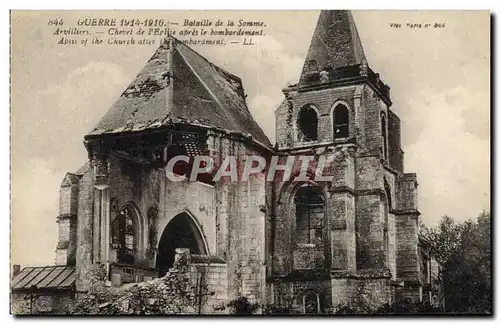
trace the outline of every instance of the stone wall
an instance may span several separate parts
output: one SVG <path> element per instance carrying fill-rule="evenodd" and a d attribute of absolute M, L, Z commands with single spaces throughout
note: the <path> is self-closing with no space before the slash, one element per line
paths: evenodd
<path fill-rule="evenodd" d="M 402 210 L 410 210 L 414 211 L 418 210 L 418 198 L 417 189 L 418 185 L 417 178 L 415 173 L 406 173 L 401 176 L 398 180 L 397 186 L 398 204 L 395 209 Z"/>
<path fill-rule="evenodd" d="M 11 308 L 10 313 L 14 315 L 28 315 L 35 314 L 39 315 L 46 314 L 57 314 L 59 315 L 70 314 L 74 305 L 74 294 L 70 292 L 64 293 L 40 293 L 34 294 L 32 299 L 30 300 L 30 293 L 15 292 L 11 294 Z"/>
<path fill-rule="evenodd" d="M 346 104 L 350 110 L 350 118 L 349 122 L 350 126 L 349 133 L 351 137 L 355 135 L 354 118 L 354 93 L 357 86 L 348 86 L 339 88 L 322 90 L 300 93 L 291 93 L 291 101 L 292 109 L 290 114 L 289 109 L 290 107 L 286 101 L 275 111 L 276 125 L 276 143 L 279 149 L 288 148 L 287 138 L 289 135 L 289 131 L 293 131 L 291 147 L 305 144 L 297 141 L 297 117 L 302 107 L 310 103 L 319 110 L 318 123 L 318 143 L 327 142 L 331 142 L 333 138 L 332 109 L 337 102 L 342 102 Z"/>
<path fill-rule="evenodd" d="M 343 278 L 339 279 L 331 279 L 332 299 L 332 306 L 334 310 L 346 306 L 360 311 L 374 310 L 386 303 L 391 303 L 393 300 L 393 289 L 390 284 L 390 279 L 351 278 Z"/>
<path fill-rule="evenodd" d="M 228 300 L 233 300 L 240 296 L 245 296 L 252 302 L 260 303 L 264 300 L 265 260 L 265 186 L 264 172 L 250 177 L 248 181 L 242 181 L 234 182 L 222 179 L 218 184 L 217 197 L 218 204 L 217 209 L 222 212 L 217 212 L 219 218 L 226 221 L 219 229 L 222 241 L 220 246 L 226 246 L 225 259 L 227 263 L 228 285 Z M 261 154 L 242 143 L 221 138 L 215 142 L 221 149 L 222 158 L 229 156 L 237 156 L 238 175 L 241 175 L 246 156 Z"/>
<path fill-rule="evenodd" d="M 363 106 L 362 119 L 364 116 L 364 125 L 363 134 L 366 139 L 366 148 L 371 154 L 380 155 L 383 151 L 383 143 L 381 129 L 381 112 L 385 112 L 387 108 L 380 98 L 373 91 L 370 87 L 364 87 L 362 98 L 362 108 Z"/>
<path fill-rule="evenodd" d="M 202 294 L 202 305 L 201 312 L 204 314 L 226 314 L 228 310 L 227 307 L 228 299 L 227 292 L 228 294 L 227 265 L 225 264 L 209 264 L 205 263 L 201 264 L 192 263 L 190 266 L 190 276 L 191 284 L 200 290 L 194 293 Z"/>
<path fill-rule="evenodd" d="M 399 117 L 391 110 L 389 110 L 388 119 L 388 123 L 389 157 L 389 163 L 392 168 L 402 173 L 404 169 L 404 155 L 403 151 L 401 147 L 401 123 Z"/>
<path fill-rule="evenodd" d="M 76 249 L 76 243 L 77 221 L 79 193 L 79 183 L 80 177 L 71 173 L 67 173 L 62 183 L 60 191 L 59 208 L 59 214 L 57 218 L 57 221 L 59 225 L 59 235 L 58 244 L 56 248 L 56 252 L 55 265 L 75 265 Z"/>
<path fill-rule="evenodd" d="M 304 298 L 306 294 L 312 294 L 318 298 L 320 309 L 318 313 L 328 314 L 332 312 L 330 305 L 332 304 L 332 290 L 331 281 L 327 280 L 305 280 L 292 282 L 288 281 L 268 283 L 269 289 L 269 293 L 268 306 L 270 310 L 285 309 L 290 312 L 301 314 L 305 312 Z"/>
<path fill-rule="evenodd" d="M 356 204 L 357 256 L 357 269 L 371 269 L 386 267 L 386 235 L 385 231 L 387 226 L 385 214 L 385 204 L 382 198 L 383 190 L 383 177 L 382 166 L 379 159 L 373 156 L 367 156 L 356 158 L 356 187 L 357 191 Z"/>
<path fill-rule="evenodd" d="M 396 231 L 397 253 L 397 277 L 399 280 L 414 281 L 419 281 L 420 277 L 420 270 L 418 254 L 418 221 L 417 216 L 410 214 L 396 215 Z"/>
<path fill-rule="evenodd" d="M 79 194 L 77 223 L 76 250 L 76 287 L 77 291 L 85 291 L 89 285 L 89 274 L 93 261 L 93 246 L 94 202 L 94 184 L 92 171 L 85 172 L 79 182 Z"/>

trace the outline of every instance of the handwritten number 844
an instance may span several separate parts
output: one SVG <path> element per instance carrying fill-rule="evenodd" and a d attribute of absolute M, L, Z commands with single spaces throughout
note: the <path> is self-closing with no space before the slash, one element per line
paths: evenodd
<path fill-rule="evenodd" d="M 48 21 L 48 25 L 51 26 L 62 26 L 64 22 L 63 19 L 61 19 L 55 18 L 57 19 L 52 19 Z"/>

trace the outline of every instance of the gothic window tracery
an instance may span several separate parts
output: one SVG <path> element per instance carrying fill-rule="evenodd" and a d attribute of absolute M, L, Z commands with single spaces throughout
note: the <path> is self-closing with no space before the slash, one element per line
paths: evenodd
<path fill-rule="evenodd" d="M 346 106 L 342 104 L 338 104 L 334 109 L 333 116 L 333 127 L 334 139 L 347 138 L 349 135 L 349 112 Z"/>
<path fill-rule="evenodd" d="M 135 210 L 130 205 L 126 205 L 125 207 L 119 210 L 112 224 L 112 245 L 117 251 L 117 259 L 118 263 L 129 264 L 133 264 L 137 261 L 138 255 L 139 228 L 138 223 L 138 217 Z"/>

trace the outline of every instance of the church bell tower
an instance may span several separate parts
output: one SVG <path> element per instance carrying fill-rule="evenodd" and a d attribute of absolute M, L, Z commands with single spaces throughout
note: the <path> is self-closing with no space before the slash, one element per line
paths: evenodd
<path fill-rule="evenodd" d="M 418 298 L 418 213 L 416 194 L 416 174 L 404 174 L 400 134 L 400 120 L 391 109 L 390 88 L 369 65 L 351 12 L 341 10 L 321 11 L 298 83 L 283 89 L 285 99 L 276 111 L 276 147 L 283 156 L 313 156 L 313 162 L 324 156 L 329 162 L 323 174 L 331 176 L 332 181 L 293 181 L 275 183 L 275 199 L 273 223 L 275 227 L 269 272 L 274 282 L 273 287 L 278 303 L 290 300 L 305 312 L 319 312 L 323 309 L 340 305 L 359 306 L 359 296 L 372 296 L 378 305 L 393 302 L 396 296 L 394 287 L 400 287 L 403 281 L 412 284 L 412 290 L 399 289 L 405 297 Z M 291 292 L 298 297 L 286 297 Z"/>

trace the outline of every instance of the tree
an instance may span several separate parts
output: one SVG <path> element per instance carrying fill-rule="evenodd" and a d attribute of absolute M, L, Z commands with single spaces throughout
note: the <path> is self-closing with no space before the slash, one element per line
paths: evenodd
<path fill-rule="evenodd" d="M 447 216 L 442 218 L 437 228 L 431 230 L 423 225 L 421 233 L 431 244 L 431 252 L 433 256 L 442 266 L 441 277 L 442 288 L 445 300 L 446 310 L 451 312 L 484 313 L 490 313 L 492 305 L 491 282 L 491 221 L 489 212 L 482 212 L 475 221 L 470 220 L 460 223 Z"/>

